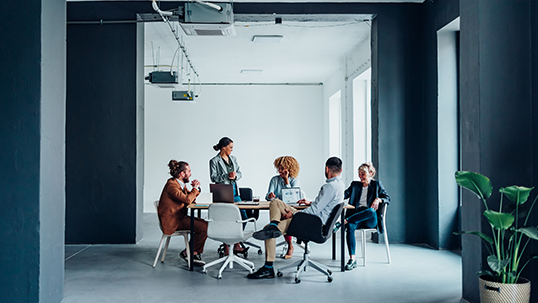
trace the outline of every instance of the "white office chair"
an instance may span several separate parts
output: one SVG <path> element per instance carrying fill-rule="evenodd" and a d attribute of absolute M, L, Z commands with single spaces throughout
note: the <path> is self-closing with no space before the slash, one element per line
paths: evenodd
<path fill-rule="evenodd" d="M 382 222 L 378 222 L 378 226 L 384 237 L 384 241 L 386 246 L 387 259 L 389 264 L 391 263 L 391 259 L 388 238 L 388 232 L 386 228 L 386 212 L 389 204 L 383 203 L 381 214 L 377 217 Z M 366 232 L 376 232 L 378 228 L 374 228 L 368 229 L 366 228 L 362 229 L 360 228 L 355 231 L 361 232 L 361 249 L 363 262 L 363 266 L 366 266 Z"/>
<path fill-rule="evenodd" d="M 243 232 L 243 222 L 254 222 L 255 228 L 256 231 L 256 220 L 252 218 L 242 221 L 239 209 L 235 204 L 229 203 L 216 203 L 210 205 L 208 209 L 208 237 L 229 246 L 238 242 L 243 242 L 252 236 L 253 232 Z M 209 263 L 204 266 L 202 272 L 207 273 L 207 268 L 219 263 L 224 262 L 219 271 L 217 276 L 218 280 L 222 278 L 222 273 L 228 264 L 233 268 L 233 262 L 235 262 L 251 272 L 252 273 L 255 265 L 249 261 L 239 257 L 232 253 L 232 249 L 229 249 L 230 254 Z"/>
<path fill-rule="evenodd" d="M 173 233 L 174 234 L 168 235 L 167 235 L 163 233 L 160 242 L 156 256 L 153 265 L 153 267 L 155 267 L 159 258 L 159 256 L 163 247 L 164 240 L 166 239 L 166 243 L 164 246 L 164 250 L 162 256 L 161 263 L 164 263 L 165 258 L 170 241 L 171 237 L 176 236 L 183 236 L 184 238 L 187 255 L 187 261 L 191 260 L 190 259 L 190 249 L 189 245 L 188 236 L 190 232 L 190 230 L 178 230 Z M 154 204 L 155 208 L 158 214 L 158 209 L 159 201 L 155 201 Z M 162 232 L 162 226 L 159 219 L 159 226 Z"/>

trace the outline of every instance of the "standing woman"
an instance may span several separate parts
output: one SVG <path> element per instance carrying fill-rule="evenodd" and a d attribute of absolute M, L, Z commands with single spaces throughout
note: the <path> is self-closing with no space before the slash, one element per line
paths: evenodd
<path fill-rule="evenodd" d="M 224 137 L 219 140 L 218 144 L 213 146 L 214 151 L 220 151 L 216 156 L 211 159 L 209 163 L 210 167 L 210 177 L 212 182 L 220 184 L 233 184 L 234 199 L 235 203 L 241 201 L 237 184 L 237 182 L 242 176 L 236 157 L 231 155 L 233 148 L 233 142 L 229 137 Z M 234 246 L 234 253 L 244 253 L 246 251 L 238 242 Z M 241 209 L 241 215 L 243 220 L 247 219 L 246 211 Z M 228 248 L 225 244 L 225 250 Z"/>
<path fill-rule="evenodd" d="M 278 175 L 271 178 L 269 185 L 268 191 L 265 198 L 268 202 L 276 198 L 282 200 L 282 188 L 299 187 L 299 183 L 298 176 L 300 168 L 297 160 L 290 156 L 282 156 L 274 160 L 274 166 L 278 171 Z M 294 249 L 291 236 L 285 235 L 284 237 L 288 246 L 287 253 L 282 257 L 285 259 L 289 259 L 293 256 Z"/>

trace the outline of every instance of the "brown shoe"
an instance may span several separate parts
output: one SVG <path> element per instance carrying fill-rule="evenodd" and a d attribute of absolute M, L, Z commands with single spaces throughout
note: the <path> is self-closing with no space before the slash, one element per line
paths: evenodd
<path fill-rule="evenodd" d="M 292 244 L 290 242 L 288 245 L 288 249 L 286 255 L 283 256 L 283 259 L 291 259 L 294 251 L 294 248 Z"/>

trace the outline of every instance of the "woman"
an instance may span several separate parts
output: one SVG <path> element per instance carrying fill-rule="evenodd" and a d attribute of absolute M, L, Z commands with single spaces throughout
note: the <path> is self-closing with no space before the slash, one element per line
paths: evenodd
<path fill-rule="evenodd" d="M 172 177 L 167 180 L 159 200 L 158 211 L 158 215 L 162 228 L 163 233 L 169 235 L 173 234 L 177 230 L 183 230 L 190 229 L 190 217 L 187 216 L 187 206 L 195 202 L 196 197 L 200 194 L 200 182 L 196 180 L 191 181 L 192 189 L 190 192 L 186 186 L 189 182 L 191 175 L 191 170 L 188 163 L 182 161 L 170 160 L 168 166 Z M 201 257 L 207 237 L 207 223 L 204 219 L 195 218 L 194 223 L 194 249 L 193 263 L 197 265 L 205 265 Z M 187 254 L 184 249 L 179 255 L 187 261 Z"/>
<path fill-rule="evenodd" d="M 212 182 L 220 184 L 233 184 L 234 199 L 235 203 L 241 201 L 237 184 L 237 182 L 242 176 L 236 157 L 231 155 L 233 148 L 233 142 L 229 137 L 224 137 L 219 140 L 218 144 L 213 146 L 214 151 L 220 151 L 216 156 L 211 159 L 209 163 L 210 167 L 210 177 Z M 233 250 L 235 254 L 245 254 L 248 248 L 244 248 L 237 242 L 234 246 Z M 246 211 L 241 209 L 241 215 L 243 220 L 247 219 Z M 228 246 L 224 244 L 224 253 L 228 255 Z"/>
<path fill-rule="evenodd" d="M 300 168 L 298 161 L 294 158 L 290 156 L 283 156 L 278 158 L 273 162 L 274 166 L 278 171 L 279 175 L 272 177 L 269 184 L 268 192 L 265 198 L 268 201 L 272 200 L 276 198 L 282 200 L 282 196 L 281 192 L 282 188 L 291 187 L 299 187 L 299 182 L 297 178 L 299 173 Z M 291 236 L 285 236 L 285 239 L 288 245 L 287 253 L 282 257 L 285 259 L 289 259 L 293 256 L 294 249 Z"/>
<path fill-rule="evenodd" d="M 357 267 L 355 256 L 356 241 L 355 238 L 355 230 L 359 228 L 376 228 L 377 224 L 377 209 L 384 203 L 390 203 L 390 198 L 380 181 L 372 180 L 376 172 L 375 168 L 371 162 L 361 164 L 358 170 L 360 181 L 353 181 L 344 194 L 344 199 L 349 198 L 349 204 L 354 206 L 356 209 L 349 209 L 346 211 L 344 223 L 346 227 L 346 237 L 350 258 L 345 267 L 346 270 L 352 270 Z M 339 221 L 335 227 L 336 231 L 340 226 Z"/>

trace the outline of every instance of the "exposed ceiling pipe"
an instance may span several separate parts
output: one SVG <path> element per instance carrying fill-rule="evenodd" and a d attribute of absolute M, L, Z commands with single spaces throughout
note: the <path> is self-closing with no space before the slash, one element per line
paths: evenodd
<path fill-rule="evenodd" d="M 222 7 L 218 5 L 212 3 L 206 2 L 204 2 L 200 0 L 194 0 L 194 2 L 208 6 L 219 11 L 223 11 Z"/>
<path fill-rule="evenodd" d="M 160 10 L 160 9 L 157 4 L 155 0 L 152 1 L 152 6 L 154 10 L 160 14 L 162 16 L 173 16 L 173 13 L 171 12 L 167 12 Z"/>

